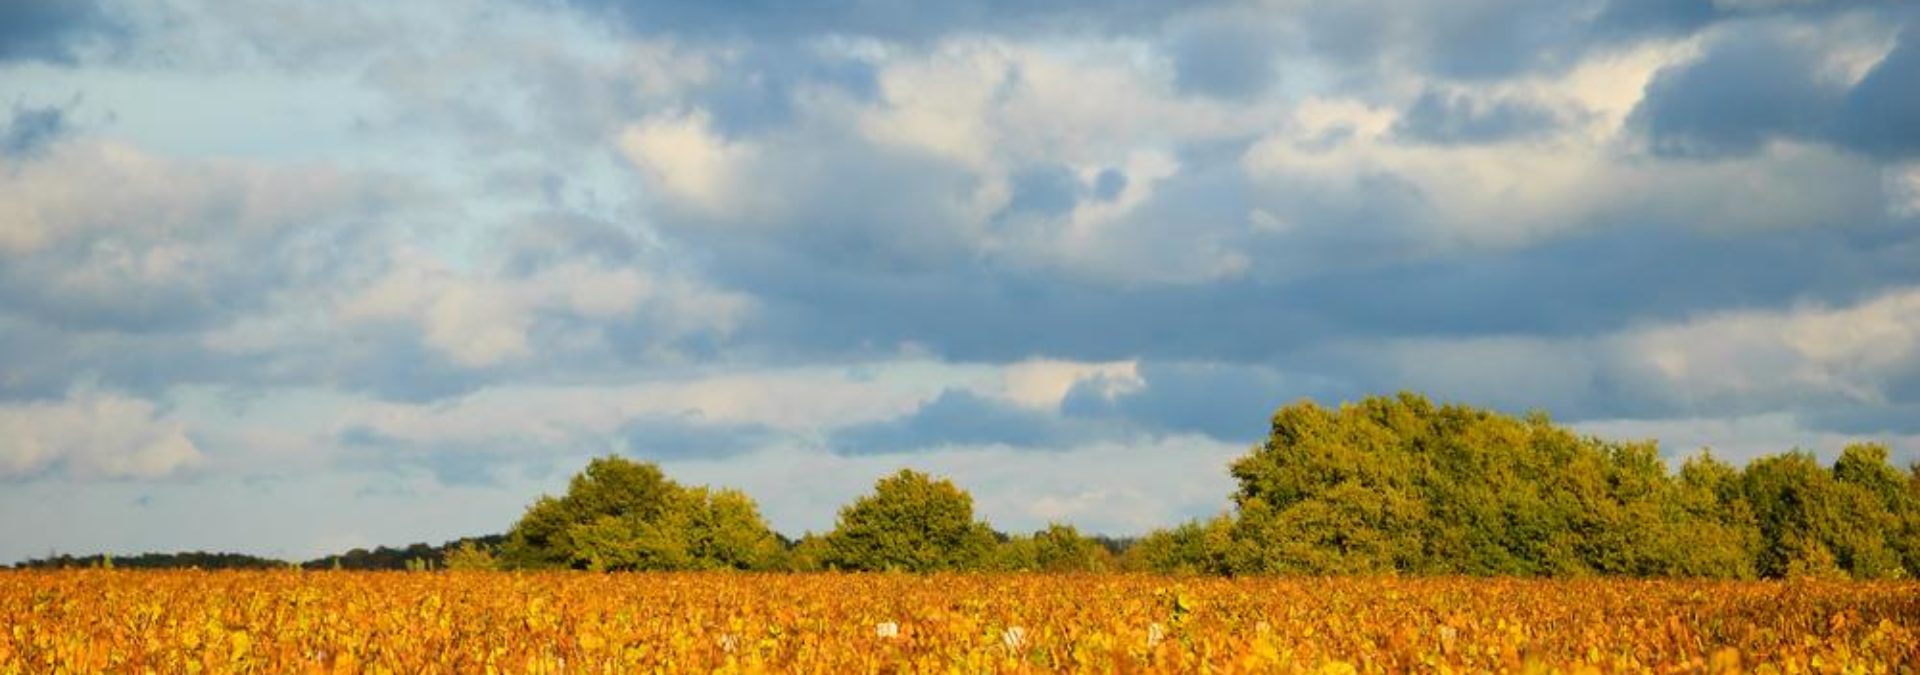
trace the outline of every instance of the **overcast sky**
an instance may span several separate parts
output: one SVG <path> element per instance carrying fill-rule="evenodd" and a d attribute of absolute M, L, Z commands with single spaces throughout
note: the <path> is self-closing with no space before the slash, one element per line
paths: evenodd
<path fill-rule="evenodd" d="M 1850 440 L 1885 441 L 1901 464 L 1920 458 L 1920 14 L 1915 3 L 1800 0 L 1419 0 L 1154 2 L 1150 0 L 829 0 L 813 3 L 634 0 L 9 0 L 0 4 L 0 562 L 58 552 L 217 549 L 285 557 L 498 532 L 595 454 L 658 460 L 678 480 L 744 488 L 786 534 L 829 528 L 837 508 L 903 465 L 955 477 L 997 528 L 1025 531 L 1055 520 L 1119 535 L 1220 512 L 1232 487 L 1224 466 L 1260 439 L 1275 406 L 1408 390 L 1511 412 L 1542 409 L 1586 431 L 1623 439 L 1657 438 L 1670 459 L 1710 446 L 1733 460 L 1800 447 L 1830 458 Z"/>

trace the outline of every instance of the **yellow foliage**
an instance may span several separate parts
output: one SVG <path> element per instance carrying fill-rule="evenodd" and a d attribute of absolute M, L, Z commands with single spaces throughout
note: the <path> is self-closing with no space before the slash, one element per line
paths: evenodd
<path fill-rule="evenodd" d="M 1920 582 L 1787 582 L 1346 578 L 1298 579 L 1169 579 L 1151 576 L 600 574 L 435 574 L 74 570 L 0 572 L 0 673 L 590 673 L 699 672 L 747 673 L 1210 672 L 1374 673 L 1379 672 L 1920 672 Z"/>

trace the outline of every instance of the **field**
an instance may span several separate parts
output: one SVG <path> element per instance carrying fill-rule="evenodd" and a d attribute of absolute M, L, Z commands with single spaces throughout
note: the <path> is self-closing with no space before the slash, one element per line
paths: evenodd
<path fill-rule="evenodd" d="M 65 571 L 0 573 L 0 673 L 207 672 L 569 673 L 678 671 L 781 672 L 1168 672 L 1593 670 L 1841 672 L 1920 672 L 1920 583 L 1557 581 L 1389 578 L 1240 580 L 1135 576 L 966 576 L 816 575 Z"/>

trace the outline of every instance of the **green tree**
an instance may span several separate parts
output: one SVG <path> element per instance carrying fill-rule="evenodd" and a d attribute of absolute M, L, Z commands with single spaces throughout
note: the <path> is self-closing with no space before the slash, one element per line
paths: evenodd
<path fill-rule="evenodd" d="M 448 571 L 491 571 L 499 568 L 499 563 L 494 554 L 488 547 L 472 541 L 465 541 L 446 553 L 444 565 Z"/>
<path fill-rule="evenodd" d="M 1810 453 L 1796 451 L 1781 455 L 1760 458 L 1749 463 L 1742 476 L 1746 500 L 1752 505 L 1764 542 L 1757 559 L 1758 568 L 1767 576 L 1838 576 L 1843 574 L 1863 578 L 1897 577 L 1903 573 L 1898 557 L 1888 544 L 1885 534 L 1896 529 L 1897 522 L 1869 489 L 1856 482 L 1860 477 L 1855 466 L 1839 472 L 1850 476 L 1845 482 L 1820 466 Z M 1843 456 L 1842 466 L 1860 461 L 1857 451 L 1851 461 Z"/>
<path fill-rule="evenodd" d="M 922 572 L 978 568 L 987 562 L 996 539 L 985 524 L 974 521 L 972 497 L 951 482 L 907 469 L 877 481 L 873 494 L 861 498 L 841 510 L 835 529 L 825 537 L 824 565 L 832 569 Z"/>
<path fill-rule="evenodd" d="M 1684 462 L 1671 487 L 1666 491 L 1662 505 L 1671 523 L 1683 523 L 1686 527 L 1669 527 L 1658 533 L 1670 564 L 1659 572 L 1665 576 L 1732 578 L 1749 579 L 1759 575 L 1755 560 L 1764 542 L 1751 508 L 1741 491 L 1739 470 L 1713 456 L 1710 451 L 1705 450 Z"/>
<path fill-rule="evenodd" d="M 1404 393 L 1393 397 L 1373 397 L 1329 409 L 1308 401 L 1280 408 L 1273 417 L 1269 439 L 1233 464 L 1235 516 L 1223 566 L 1231 573 L 1353 574 L 1386 573 L 1460 573 L 1482 575 L 1752 576 L 1751 552 L 1758 537 L 1750 509 L 1728 497 L 1738 493 L 1723 465 L 1700 464 L 1692 487 L 1670 476 L 1654 442 L 1614 442 L 1579 435 L 1553 423 L 1543 412 L 1516 417 L 1462 405 L 1437 405 L 1418 395 Z"/>
<path fill-rule="evenodd" d="M 830 556 L 825 537 L 808 532 L 783 553 L 775 567 L 786 571 L 797 572 L 815 572 L 825 570 Z"/>
<path fill-rule="evenodd" d="M 765 569 L 776 565 L 782 552 L 781 544 L 759 512 L 756 504 L 743 492 L 728 489 L 718 490 L 695 488 L 687 493 L 691 516 L 684 525 L 687 542 L 687 553 L 694 567 L 701 569 Z"/>
<path fill-rule="evenodd" d="M 578 569 L 604 570 L 758 569 L 771 564 L 778 554 L 778 541 L 749 498 L 737 491 L 682 487 L 666 477 L 656 465 L 612 457 L 596 458 L 570 481 L 567 493 L 559 498 L 543 496 L 532 505 L 508 535 L 500 561 L 507 567 L 522 568 L 570 567 Z"/>
<path fill-rule="evenodd" d="M 1026 571 L 1055 573 L 1104 571 L 1113 567 L 1112 554 L 1098 541 L 1082 535 L 1071 525 L 1055 523 L 1030 535 L 1018 535 L 1010 537 L 995 548 L 992 567 L 1004 571 Z"/>
<path fill-rule="evenodd" d="M 1178 575 L 1211 574 L 1226 574 L 1234 571 L 1228 560 L 1236 548 L 1235 533 L 1235 520 L 1226 513 L 1206 521 L 1190 521 L 1171 529 L 1154 530 L 1135 542 L 1121 555 L 1120 568 L 1131 571 Z"/>

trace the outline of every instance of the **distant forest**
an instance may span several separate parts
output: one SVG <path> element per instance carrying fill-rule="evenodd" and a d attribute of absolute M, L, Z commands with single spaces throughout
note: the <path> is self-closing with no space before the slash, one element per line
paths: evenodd
<path fill-rule="evenodd" d="M 502 534 L 481 537 L 463 538 L 436 546 L 420 542 L 402 548 L 378 547 L 371 550 L 357 548 L 343 553 L 297 563 L 237 553 L 182 552 L 172 553 L 148 553 L 132 556 L 113 556 L 98 554 L 85 556 L 57 555 L 25 561 L 13 566 L 19 569 L 70 568 L 158 569 L 279 569 L 293 567 L 308 569 L 383 570 L 444 569 L 448 554 L 465 546 L 496 547 L 504 541 Z"/>
<path fill-rule="evenodd" d="M 1237 483 L 1229 512 L 1129 539 L 1091 538 L 1062 523 L 1031 533 L 1006 534 L 974 519 L 971 495 L 947 480 L 908 470 L 878 480 L 873 491 L 843 508 L 832 531 L 791 540 L 771 531 L 752 499 L 736 490 L 681 486 L 652 464 L 610 456 L 591 461 L 560 496 L 543 496 L 503 535 L 397 549 L 358 550 L 300 564 L 306 569 L 508 569 L 648 570 L 1131 571 L 1180 574 L 1459 574 L 1485 576 L 1593 576 L 1732 578 L 1900 578 L 1920 575 L 1920 465 L 1895 469 L 1881 444 L 1852 444 L 1829 466 L 1802 450 L 1762 457 L 1736 468 L 1703 450 L 1671 471 L 1652 441 L 1620 442 L 1576 434 L 1539 412 L 1521 417 L 1401 393 L 1328 408 L 1306 401 L 1283 407 L 1272 416 L 1269 438 L 1229 467 Z M 58 557 L 24 563 L 21 567 L 287 567 L 289 563 L 235 555 L 192 553 L 114 559 Z"/>

